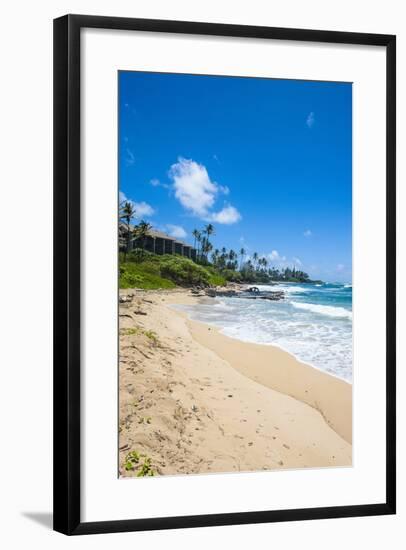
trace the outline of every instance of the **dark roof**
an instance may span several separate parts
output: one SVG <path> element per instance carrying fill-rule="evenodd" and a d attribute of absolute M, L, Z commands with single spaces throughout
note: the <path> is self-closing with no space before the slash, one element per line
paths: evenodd
<path fill-rule="evenodd" d="M 161 238 L 167 240 L 173 241 L 176 243 L 189 247 L 193 249 L 193 246 L 181 240 L 167 234 L 163 232 L 159 231 L 154 228 L 152 228 L 152 229 L 148 231 L 148 235 L 154 238 Z M 120 226 L 125 230 L 127 229 L 127 225 L 121 222 L 120 221 Z M 134 225 L 130 225 L 130 230 L 134 229 Z"/>
<path fill-rule="evenodd" d="M 181 240 L 167 234 L 163 232 L 157 230 L 153 228 L 148 233 L 151 237 L 160 238 L 173 241 L 176 243 L 181 244 L 185 246 L 191 247 L 191 245 Z"/>

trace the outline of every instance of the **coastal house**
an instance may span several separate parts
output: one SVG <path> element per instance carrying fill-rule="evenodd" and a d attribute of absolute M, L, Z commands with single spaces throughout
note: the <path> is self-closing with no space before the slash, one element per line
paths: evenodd
<path fill-rule="evenodd" d="M 138 239 L 132 238 L 130 242 L 130 250 L 137 248 L 144 248 L 145 250 L 158 255 L 169 254 L 178 254 L 189 258 L 196 262 L 196 249 L 189 244 L 165 233 L 154 229 L 150 229 L 144 239 Z M 127 226 L 123 223 L 119 223 L 119 238 L 120 250 L 124 250 L 126 245 Z M 130 225 L 130 232 L 134 228 Z"/>

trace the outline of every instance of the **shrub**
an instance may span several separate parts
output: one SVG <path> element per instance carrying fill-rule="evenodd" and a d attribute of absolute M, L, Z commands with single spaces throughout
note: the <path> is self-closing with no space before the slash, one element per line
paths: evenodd
<path fill-rule="evenodd" d="M 144 250 L 140 248 L 136 248 L 128 253 L 127 256 L 126 261 L 129 262 L 139 263 L 144 262 L 148 260 L 154 259 L 155 255 L 152 253 L 148 251 Z"/>
<path fill-rule="evenodd" d="M 221 274 L 227 281 L 234 282 L 240 282 L 242 281 L 242 277 L 240 273 L 240 272 L 235 271 L 227 269 L 223 270 L 222 270 Z"/>
<path fill-rule="evenodd" d="M 174 288 L 175 284 L 171 281 L 160 276 L 159 264 L 157 268 L 154 264 L 147 263 L 137 264 L 132 262 L 121 263 L 119 270 L 119 287 L 123 289 L 126 288 L 140 288 L 149 290 L 151 289 L 170 288 Z"/>
<path fill-rule="evenodd" d="M 214 273 L 210 273 L 209 278 L 209 284 L 212 286 L 224 286 L 226 283 L 226 279 L 222 275 Z"/>
<path fill-rule="evenodd" d="M 124 465 L 126 471 L 137 471 L 136 476 L 139 477 L 154 476 L 155 474 L 151 464 L 151 458 L 144 454 L 142 454 L 136 451 L 132 451 L 127 454 L 125 458 Z"/>
<path fill-rule="evenodd" d="M 160 268 L 161 276 L 169 279 L 180 285 L 209 285 L 209 274 L 206 269 L 196 264 L 192 260 L 179 256 L 174 256 L 166 255 L 161 257 L 160 258 Z"/>
<path fill-rule="evenodd" d="M 146 289 L 173 288 L 176 284 L 182 286 L 191 286 L 195 285 L 208 286 L 222 286 L 226 284 L 227 275 L 229 280 L 239 280 L 236 273 L 229 270 L 225 270 L 226 275 L 222 272 L 220 273 L 214 266 L 208 266 L 204 267 L 195 263 L 191 259 L 177 255 L 156 255 L 140 250 L 135 250 L 128 254 L 126 262 L 121 261 L 120 266 L 120 288 L 141 288 Z"/>

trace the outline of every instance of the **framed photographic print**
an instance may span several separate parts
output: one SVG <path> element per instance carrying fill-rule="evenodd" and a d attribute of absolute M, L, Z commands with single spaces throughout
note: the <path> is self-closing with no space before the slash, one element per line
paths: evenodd
<path fill-rule="evenodd" d="M 81 534 L 390 514 L 395 511 L 395 36 L 201 23 L 68 15 L 54 21 L 54 526 L 62 534 Z"/>

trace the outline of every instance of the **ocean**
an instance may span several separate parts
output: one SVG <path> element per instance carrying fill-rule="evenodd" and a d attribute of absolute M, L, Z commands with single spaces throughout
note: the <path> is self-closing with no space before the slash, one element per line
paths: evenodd
<path fill-rule="evenodd" d="M 287 294 L 283 301 L 256 300 L 228 297 L 210 298 L 198 304 L 175 306 L 187 312 L 190 318 L 219 327 L 224 335 L 249 342 L 276 345 L 296 356 L 299 360 L 351 382 L 352 378 L 352 285 L 337 283 L 309 284 L 286 283 L 275 285 L 255 285 L 261 290 L 283 290 Z"/>

